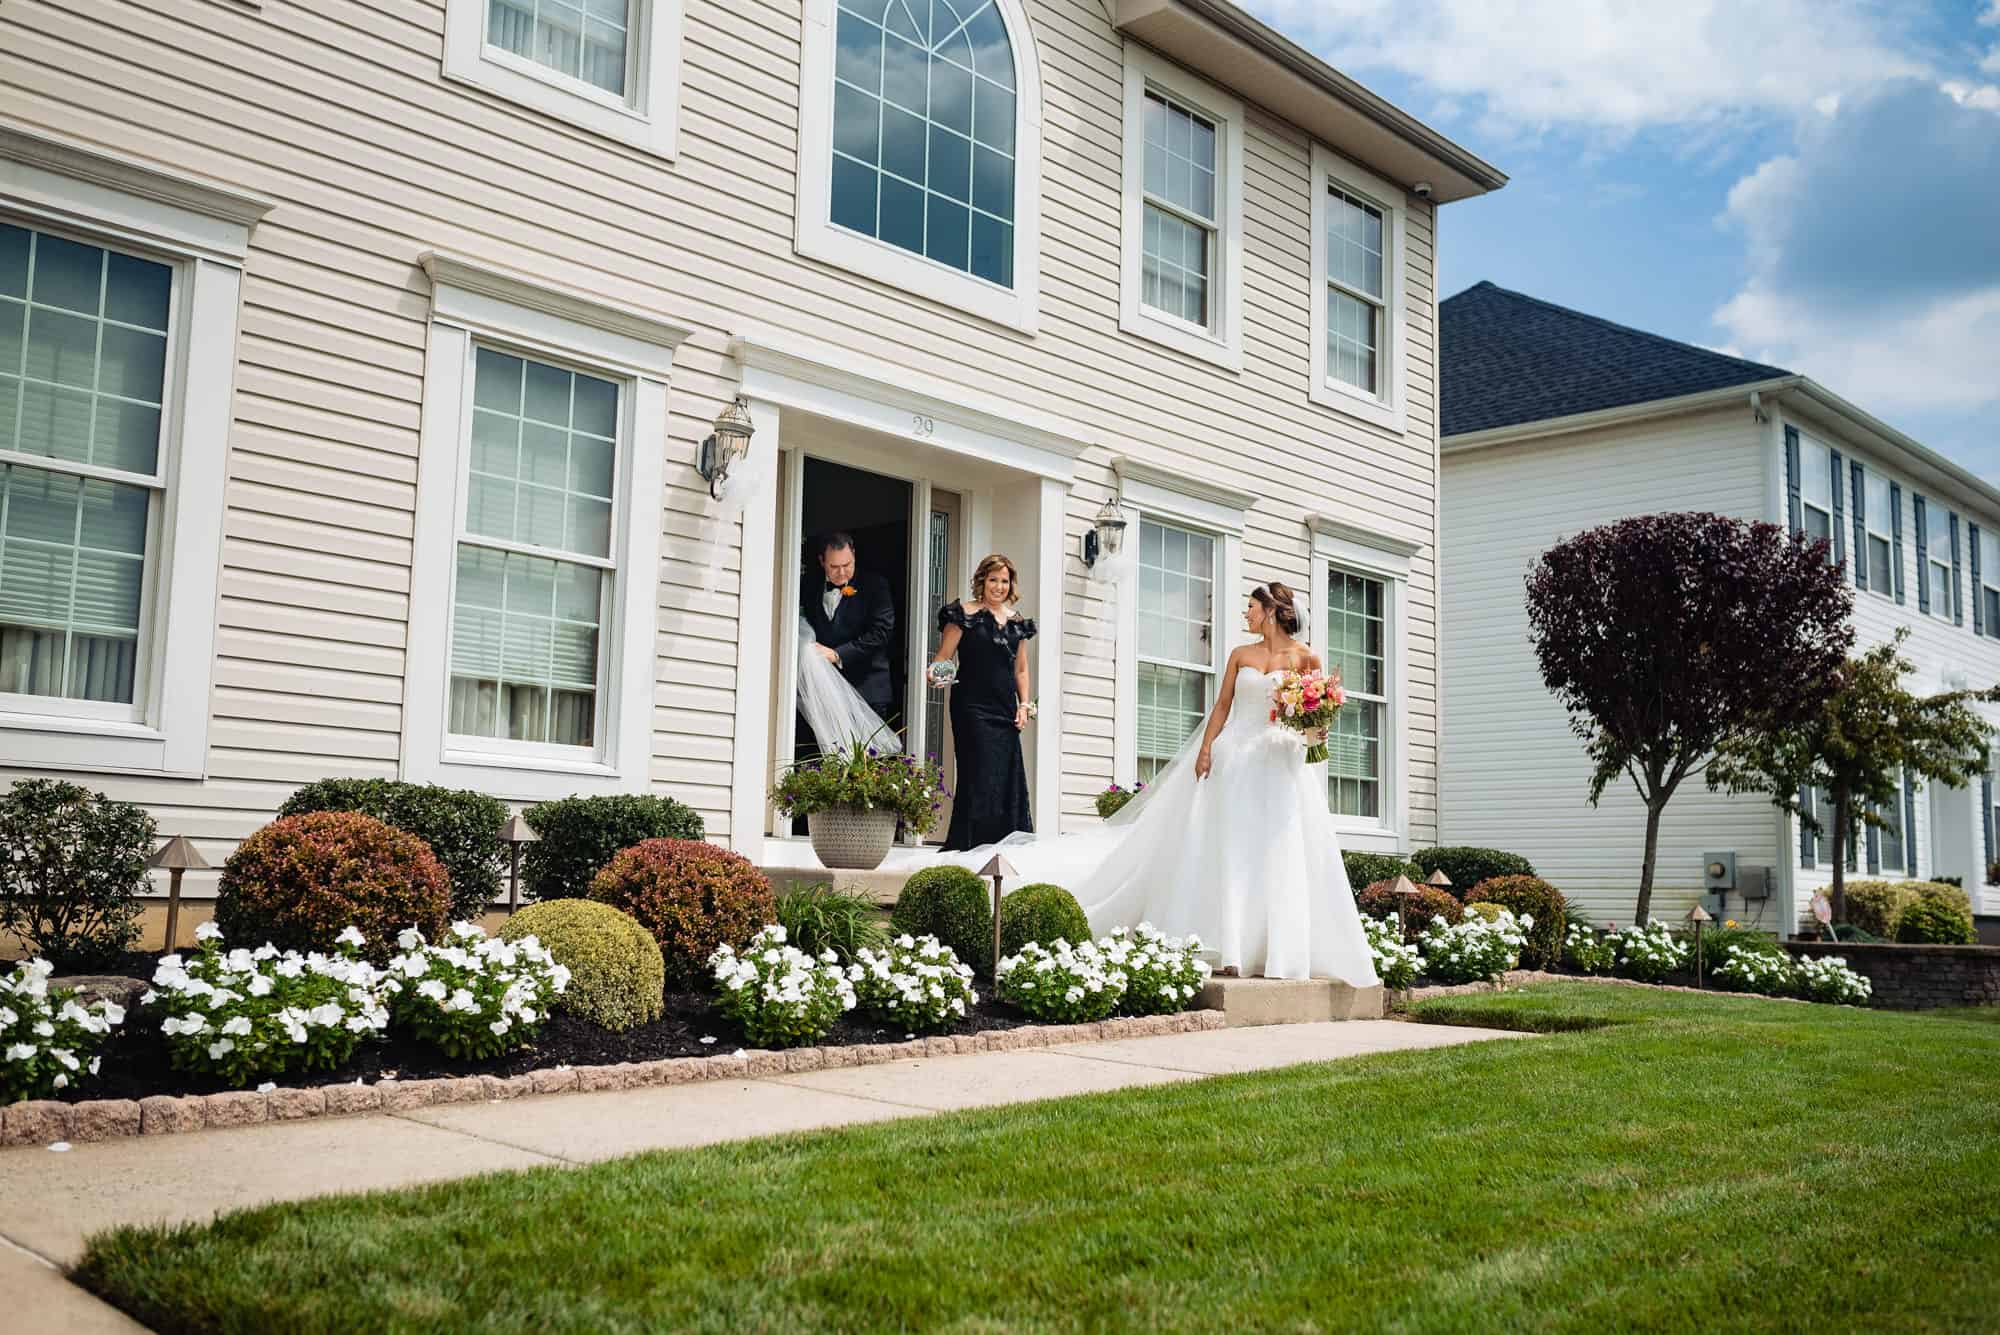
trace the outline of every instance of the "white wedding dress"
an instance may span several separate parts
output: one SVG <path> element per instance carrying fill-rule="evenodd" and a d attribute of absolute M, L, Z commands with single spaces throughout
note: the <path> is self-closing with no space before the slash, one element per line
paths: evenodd
<path fill-rule="evenodd" d="M 1144 791 L 1100 827 L 1046 839 L 1025 835 L 953 858 L 977 870 L 998 850 L 1016 870 L 1016 885 L 1046 880 L 1071 890 L 1098 934 L 1147 922 L 1169 935 L 1195 934 L 1241 975 L 1291 979 L 1331 978 L 1366 987 L 1379 982 L 1345 869 L 1329 808 L 1325 767 L 1306 765 L 1300 737 L 1269 722 L 1268 698 L 1275 674 L 1239 667 L 1231 715 L 1212 746 L 1212 772 L 1204 781 L 1194 774 L 1199 732 Z"/>

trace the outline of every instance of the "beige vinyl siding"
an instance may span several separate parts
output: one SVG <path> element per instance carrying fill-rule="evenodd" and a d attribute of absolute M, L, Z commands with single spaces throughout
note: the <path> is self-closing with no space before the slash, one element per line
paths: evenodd
<path fill-rule="evenodd" d="M 1642 859 L 1646 814 L 1629 779 L 1615 780 L 1594 810 L 1586 802 L 1591 767 L 1559 704 L 1542 683 L 1528 634 L 1523 579 L 1543 550 L 1585 529 L 1632 515 L 1694 509 L 1758 520 L 1769 507 L 1763 438 L 1746 405 L 1699 415 L 1446 455 L 1442 509 L 1447 545 L 1445 618 L 1450 728 L 1444 746 L 1444 835 L 1447 843 L 1495 847 L 1520 853 L 1595 919 L 1631 922 Z M 1652 913 L 1669 920 L 1681 916 L 1701 894 L 1704 852 L 1735 849 L 1741 863 L 1783 867 L 1778 812 L 1763 798 L 1713 793 L 1692 777 L 1671 801 L 1662 820 Z M 1776 931 L 1782 907 L 1775 890 L 1761 920 Z"/>
<path fill-rule="evenodd" d="M 652 783 L 701 809 L 715 838 L 730 837 L 731 740 L 737 708 L 734 673 L 738 584 L 735 528 L 719 536 L 692 457 L 711 419 L 736 388 L 727 341 L 751 327 L 788 332 L 1083 425 L 1092 440 L 1067 506 L 1065 607 L 1029 612 L 1062 617 L 1066 635 L 1064 811 L 1081 817 L 1111 772 L 1115 677 L 1107 653 L 1084 653 L 1101 607 L 1073 557 L 1079 537 L 1114 485 L 1110 459 L 1123 453 L 1257 493 L 1243 552 L 1246 579 L 1308 583 L 1307 514 L 1325 512 L 1423 544 L 1410 584 L 1409 724 L 1412 839 L 1434 839 L 1437 789 L 1433 209 L 1408 200 L 1408 430 L 1397 436 L 1307 403 L 1310 256 L 1309 143 L 1289 126 L 1252 113 L 1246 133 L 1245 369 L 1240 377 L 1118 334 L 1121 42 L 1094 0 L 1029 4 L 1045 84 L 1041 332 L 1024 337 L 792 254 L 800 17 L 797 3 L 695 3 L 686 16 L 678 157 L 664 162 L 440 77 L 443 0 L 266 0 L 262 7 L 124 0 L 41 0 L 0 5 L 0 72 L 9 114 L 29 126 L 250 189 L 280 201 L 255 233 L 246 273 L 227 508 L 209 778 L 201 783 L 98 775 L 92 783 L 155 808 L 167 832 L 186 830 L 216 863 L 299 783 L 325 776 L 397 773 L 411 539 L 429 298 L 416 257 L 439 248 L 617 299 L 696 329 L 674 362 L 659 575 Z M 717 536 L 726 549 L 707 588 Z"/>

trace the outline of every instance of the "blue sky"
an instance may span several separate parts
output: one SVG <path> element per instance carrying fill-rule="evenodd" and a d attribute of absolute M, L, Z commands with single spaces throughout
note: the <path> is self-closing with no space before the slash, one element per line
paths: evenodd
<path fill-rule="evenodd" d="M 1511 184 L 1494 195 L 1445 207 L 1440 231 L 1440 293 L 1447 296 L 1483 279 L 1627 324 L 1800 371 L 2000 484 L 2000 0 L 1957 0 L 1929 5 L 1833 0 L 1247 0 L 1260 17 L 1507 172 Z"/>

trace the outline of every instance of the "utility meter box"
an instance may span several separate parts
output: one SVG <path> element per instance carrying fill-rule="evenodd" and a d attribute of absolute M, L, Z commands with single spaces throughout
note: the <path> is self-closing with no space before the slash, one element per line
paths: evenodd
<path fill-rule="evenodd" d="M 1703 855 L 1704 869 L 1704 890 L 1708 892 L 1729 891 L 1737 889 L 1736 853 L 1731 852 L 1708 852 Z"/>
<path fill-rule="evenodd" d="M 1745 901 L 1767 900 L 1771 895 L 1774 876 L 1774 868 L 1767 866 L 1746 866 L 1739 870 L 1738 892 Z"/>

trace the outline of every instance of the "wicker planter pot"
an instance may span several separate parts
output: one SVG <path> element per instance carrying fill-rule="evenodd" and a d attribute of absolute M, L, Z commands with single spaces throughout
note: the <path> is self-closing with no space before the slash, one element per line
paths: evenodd
<path fill-rule="evenodd" d="M 825 868 L 848 870 L 874 870 L 885 860 L 893 842 L 899 819 L 894 811 L 843 805 L 808 814 L 807 820 L 811 843 L 817 857 Z"/>

